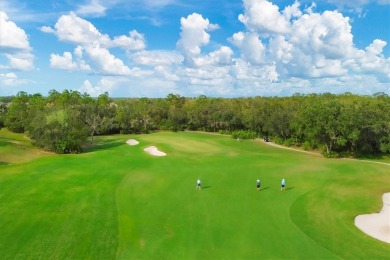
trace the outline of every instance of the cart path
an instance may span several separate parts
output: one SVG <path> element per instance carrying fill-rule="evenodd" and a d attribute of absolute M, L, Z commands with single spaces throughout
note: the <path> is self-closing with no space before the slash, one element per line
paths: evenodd
<path fill-rule="evenodd" d="M 265 142 L 260 139 L 256 139 L 263 142 L 268 145 L 283 149 L 295 151 L 309 154 L 316 155 L 321 155 L 321 153 L 317 152 L 306 151 L 294 148 L 284 146 L 276 144 L 272 142 Z M 342 160 L 349 160 L 362 162 L 380 164 L 390 166 L 390 163 L 381 162 L 366 160 L 362 160 L 350 158 L 342 158 Z"/>

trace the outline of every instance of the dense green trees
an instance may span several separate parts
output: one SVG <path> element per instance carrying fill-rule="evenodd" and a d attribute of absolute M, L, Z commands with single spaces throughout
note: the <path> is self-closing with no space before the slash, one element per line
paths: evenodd
<path fill-rule="evenodd" d="M 81 98 L 81 102 L 78 107 L 80 112 L 81 119 L 86 126 L 89 133 L 91 139 L 91 143 L 93 143 L 93 138 L 95 134 L 106 134 L 110 133 L 113 128 L 114 130 L 116 125 L 115 122 L 116 108 L 116 104 L 112 102 L 107 93 L 101 95 L 96 99 L 92 98 L 85 93 Z"/>
<path fill-rule="evenodd" d="M 27 93 L 25 92 L 19 92 L 9 105 L 6 116 L 4 122 L 4 123 L 10 131 L 12 131 L 18 133 L 22 133 L 25 131 L 26 121 L 28 117 L 28 105 L 29 97 Z"/>
<path fill-rule="evenodd" d="M 89 135 L 91 142 L 96 134 L 126 133 L 146 133 L 156 130 L 169 130 L 173 131 L 188 130 L 218 132 L 232 134 L 236 137 L 247 138 L 268 136 L 275 142 L 289 146 L 294 145 L 309 149 L 317 148 L 323 150 L 326 156 L 352 155 L 382 153 L 390 153 L 390 97 L 382 92 L 371 96 L 360 96 L 347 93 L 341 95 L 325 94 L 296 95 L 289 97 L 259 97 L 227 99 L 223 98 L 210 98 L 202 95 L 197 98 L 186 98 L 179 95 L 170 94 L 165 98 L 152 99 L 148 98 L 112 99 L 106 93 L 96 98 L 74 91 L 64 91 L 60 93 L 53 89 L 46 98 L 39 94 L 32 95 L 22 92 L 0 104 L 0 126 L 2 121 L 13 132 L 26 132 L 37 146 L 60 153 L 79 152 Z"/>
<path fill-rule="evenodd" d="M 295 128 L 303 132 L 299 139 L 304 142 L 308 142 L 311 147 L 321 146 L 325 148 L 325 155 L 330 156 L 336 156 L 340 153 L 355 155 L 363 153 L 388 153 L 388 148 L 390 133 L 390 117 L 388 112 L 390 111 L 390 98 L 387 96 L 376 97 L 362 96 L 357 96 L 349 94 L 337 95 L 323 94 L 325 95 L 312 95 L 306 96 L 303 100 L 303 105 L 298 111 L 297 118 L 294 122 Z"/>
<path fill-rule="evenodd" d="M 0 103 L 0 130 L 3 126 L 4 128 L 4 121 L 6 116 L 7 110 L 7 105 L 4 103 Z"/>
<path fill-rule="evenodd" d="M 32 140 L 35 145 L 41 148 L 53 151 L 57 153 L 77 153 L 81 151 L 87 135 L 87 128 L 82 119 L 82 109 L 80 109 L 83 100 L 78 92 L 69 91 L 65 91 L 61 94 L 55 91 L 51 91 L 48 98 L 35 95 L 29 97 L 28 116 L 28 120 L 25 120 L 26 125 L 24 126 L 28 135 Z"/>

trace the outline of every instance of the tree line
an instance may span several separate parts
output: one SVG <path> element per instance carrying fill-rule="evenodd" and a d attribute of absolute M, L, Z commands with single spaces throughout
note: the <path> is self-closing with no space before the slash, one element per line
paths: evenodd
<path fill-rule="evenodd" d="M 85 142 L 93 142 L 94 135 L 148 133 L 161 130 L 178 131 L 186 130 L 216 132 L 243 139 L 267 136 L 274 142 L 288 146 L 301 146 L 304 150 L 321 149 L 326 157 L 348 156 L 358 156 L 364 154 L 390 154 L 390 97 L 384 93 L 378 93 L 371 96 L 364 96 L 347 93 L 337 95 L 328 93 L 322 94 L 295 95 L 288 97 L 213 98 L 202 95 L 196 98 L 188 98 L 178 95 L 170 94 L 165 98 L 112 98 L 106 93 L 94 98 L 76 91 L 65 90 L 61 93 L 52 89 L 46 97 L 39 94 L 30 95 L 25 92 L 19 92 L 16 96 L 0 98 L 0 127 L 6 126 L 10 131 L 27 134 L 35 146 L 59 153 L 80 153 Z"/>

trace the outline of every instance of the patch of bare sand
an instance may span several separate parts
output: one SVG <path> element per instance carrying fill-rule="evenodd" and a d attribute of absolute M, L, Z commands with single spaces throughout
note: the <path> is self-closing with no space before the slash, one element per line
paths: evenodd
<path fill-rule="evenodd" d="M 383 202 L 383 206 L 380 212 L 376 213 L 360 215 L 355 218 L 355 225 L 366 234 L 371 236 L 386 243 L 390 243 L 390 193 L 384 193 L 382 197 Z"/>
<path fill-rule="evenodd" d="M 146 148 L 143 150 L 151 155 L 156 156 L 166 156 L 166 153 L 159 151 L 157 147 L 153 146 L 150 146 Z"/>
<path fill-rule="evenodd" d="M 126 141 L 127 144 L 133 146 L 137 145 L 140 143 L 136 140 L 134 139 L 130 139 Z"/>

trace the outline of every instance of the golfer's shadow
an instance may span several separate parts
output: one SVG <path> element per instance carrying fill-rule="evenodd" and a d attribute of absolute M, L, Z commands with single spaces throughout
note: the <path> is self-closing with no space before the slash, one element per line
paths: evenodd
<path fill-rule="evenodd" d="M 289 190 L 296 188 L 294 187 L 290 187 L 285 189 L 286 191 Z"/>
<path fill-rule="evenodd" d="M 261 191 L 271 188 L 269 187 L 265 187 L 263 188 L 262 188 L 258 191 Z"/>
<path fill-rule="evenodd" d="M 205 186 L 203 186 L 202 189 L 207 189 L 212 187 L 209 185 Z"/>

